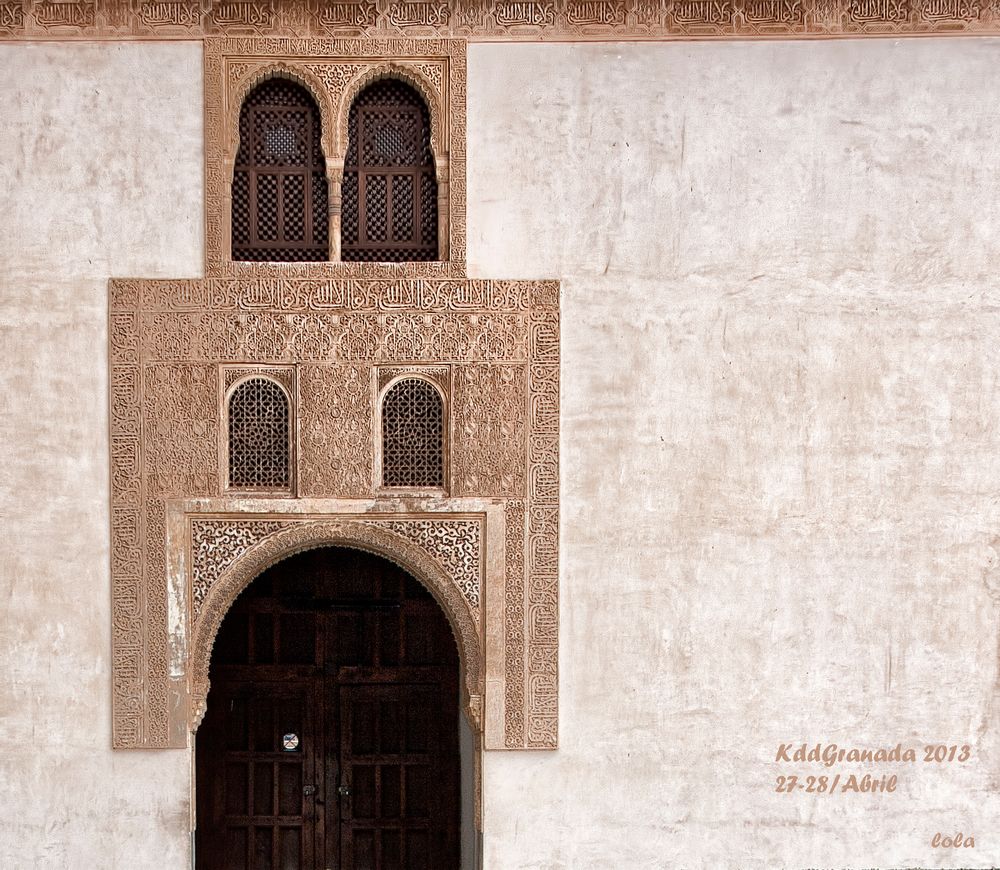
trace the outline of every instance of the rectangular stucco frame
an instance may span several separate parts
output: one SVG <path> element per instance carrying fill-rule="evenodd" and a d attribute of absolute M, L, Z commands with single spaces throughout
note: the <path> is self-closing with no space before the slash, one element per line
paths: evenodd
<path fill-rule="evenodd" d="M 488 669 L 466 686 L 467 711 L 489 749 L 553 749 L 558 743 L 559 284 L 552 281 L 243 279 L 115 280 L 110 285 L 111 534 L 113 745 L 118 748 L 184 748 L 198 722 L 197 692 L 207 685 L 198 674 L 186 608 L 202 580 L 185 569 L 185 555 L 168 532 L 179 503 L 214 511 L 230 525 L 221 534 L 237 535 L 276 514 L 308 514 L 316 522 L 361 524 L 369 537 L 387 523 L 454 523 L 474 512 L 487 516 L 488 540 L 502 528 L 503 545 L 472 556 L 484 565 L 503 552 L 503 571 L 482 573 L 482 625 L 471 632 Z M 453 411 L 449 498 L 379 494 L 373 472 L 377 433 L 372 388 L 373 369 L 383 366 L 447 365 L 452 373 Z M 220 441 L 225 432 L 219 401 L 219 380 L 230 366 L 295 366 L 299 498 L 224 495 L 220 482 Z M 475 608 L 451 550 L 427 546 L 422 557 L 410 548 L 409 565 L 421 580 L 439 573 Z"/>

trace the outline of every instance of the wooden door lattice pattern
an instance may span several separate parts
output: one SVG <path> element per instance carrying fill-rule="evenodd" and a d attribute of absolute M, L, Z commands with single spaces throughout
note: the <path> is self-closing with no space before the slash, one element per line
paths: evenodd
<path fill-rule="evenodd" d="M 235 164 L 232 191 L 232 254 L 235 261 L 323 261 L 329 258 L 328 191 L 324 157 L 321 147 L 321 121 L 316 103 L 303 86 L 283 78 L 271 78 L 248 94 L 240 113 L 240 142 Z"/>
<path fill-rule="evenodd" d="M 266 571 L 241 595 L 225 619 L 216 640 L 206 718 L 196 736 L 198 817 L 196 852 L 199 870 L 459 870 L 458 654 L 444 612 L 420 584 L 396 566 L 363 552 L 329 548 L 294 556 Z"/>
<path fill-rule="evenodd" d="M 342 225 L 341 256 L 344 261 L 368 261 L 391 262 L 436 260 L 438 255 L 437 185 L 430 136 L 430 118 L 426 104 L 412 87 L 396 79 L 388 78 L 377 81 L 359 94 L 348 113 L 349 138 L 342 189 Z"/>

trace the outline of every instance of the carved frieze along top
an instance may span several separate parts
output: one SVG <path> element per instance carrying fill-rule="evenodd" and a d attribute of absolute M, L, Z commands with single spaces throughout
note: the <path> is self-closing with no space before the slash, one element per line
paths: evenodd
<path fill-rule="evenodd" d="M 317 3 L 310 0 L 163 0 L 0 0 L 0 39 L 189 39 L 209 36 L 330 38 L 332 53 L 346 53 L 343 47 L 359 37 L 391 41 L 413 38 L 458 38 L 476 41 L 671 40 L 717 38 L 947 35 L 1000 35 L 1000 0 L 525 0 L 349 0 Z"/>

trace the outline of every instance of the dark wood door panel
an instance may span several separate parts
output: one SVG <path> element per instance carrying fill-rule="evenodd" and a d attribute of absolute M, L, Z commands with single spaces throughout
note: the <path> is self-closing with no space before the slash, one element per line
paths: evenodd
<path fill-rule="evenodd" d="M 198 870 L 457 870 L 459 849 L 458 664 L 456 647 L 444 614 L 423 587 L 399 569 L 375 557 L 343 550 L 309 552 L 279 564 L 258 578 L 237 601 L 220 630 L 212 665 L 208 711 L 197 737 L 198 827 L 196 840 Z"/>
<path fill-rule="evenodd" d="M 199 732 L 197 765 L 199 826 L 197 840 L 199 865 L 224 870 L 242 868 L 253 870 L 311 870 L 314 864 L 315 808 L 306 787 L 315 777 L 317 746 L 309 746 L 317 724 L 315 693 L 310 684 L 222 682 Z M 298 744 L 292 750 L 284 749 L 285 735 L 295 735 Z"/>
<path fill-rule="evenodd" d="M 459 788 L 455 721 L 441 709 L 450 694 L 446 677 L 439 682 L 340 686 L 342 783 L 349 791 L 341 805 L 341 845 L 351 868 L 458 868 L 457 806 Z"/>

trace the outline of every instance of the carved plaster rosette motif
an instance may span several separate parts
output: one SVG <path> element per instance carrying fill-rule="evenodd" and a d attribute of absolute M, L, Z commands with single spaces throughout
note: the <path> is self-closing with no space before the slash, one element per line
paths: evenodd
<path fill-rule="evenodd" d="M 995 0 L 340 0 L 68 0 L 0 0 L 0 39 L 190 39 L 202 37 L 421 38 L 460 38 L 479 41 L 658 40 L 733 38 L 898 36 L 936 34 L 1000 35 L 1000 4 Z"/>
<path fill-rule="evenodd" d="M 411 276 L 428 277 L 461 277 L 465 275 L 466 214 L 466 44 L 463 40 L 253 39 L 206 39 L 205 44 L 206 211 L 206 256 L 209 276 L 262 277 L 350 276 L 367 278 Z M 321 146 L 325 156 L 330 196 L 330 262 L 301 264 L 248 263 L 231 261 L 230 216 L 233 167 L 238 147 L 239 112 L 248 93 L 263 80 L 273 76 L 287 77 L 304 85 L 317 99 L 322 130 Z M 370 83 L 389 76 L 405 81 L 420 93 L 428 107 L 431 121 L 431 143 L 438 183 L 439 251 L 438 261 L 401 263 L 339 262 L 341 185 L 348 142 L 348 114 L 355 97 Z"/>
<path fill-rule="evenodd" d="M 110 287 L 111 421 L 114 746 L 132 748 L 185 746 L 204 700 L 211 644 L 222 615 L 245 584 L 274 561 L 304 548 L 334 544 L 365 548 L 398 562 L 431 589 L 450 617 L 462 653 L 466 705 L 488 748 L 553 748 L 557 739 L 559 313 L 557 282 L 407 279 L 385 280 L 210 277 L 201 281 L 115 280 Z M 297 492 L 281 500 L 221 493 L 220 397 L 232 372 L 275 366 L 297 385 Z M 439 498 L 379 499 L 374 466 L 378 379 L 415 366 L 451 392 L 450 490 Z"/>

